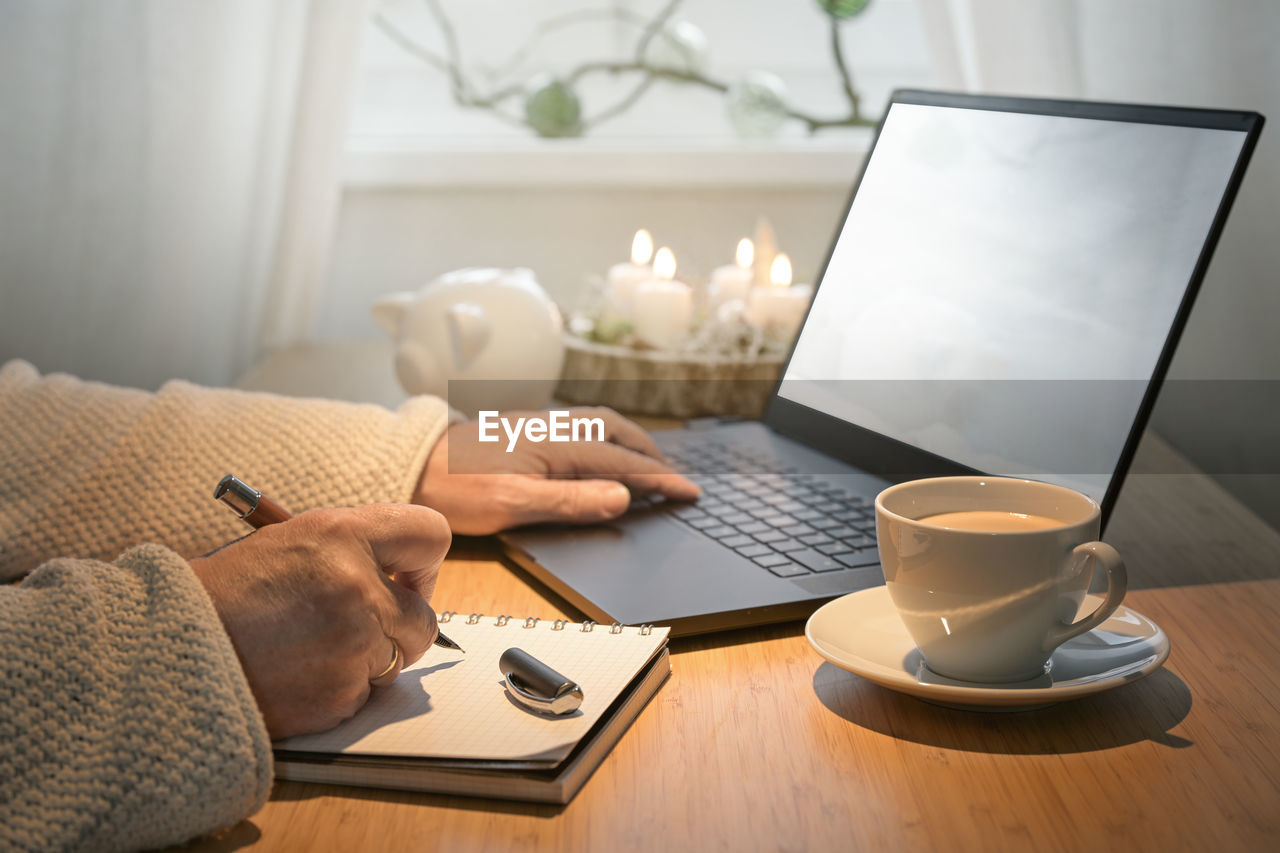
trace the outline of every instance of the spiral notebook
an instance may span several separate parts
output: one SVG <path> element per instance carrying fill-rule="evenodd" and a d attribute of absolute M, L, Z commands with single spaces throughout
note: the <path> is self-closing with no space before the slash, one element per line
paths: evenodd
<path fill-rule="evenodd" d="M 450 636 L 466 653 L 435 647 L 401 673 L 394 684 L 375 690 L 368 703 L 353 717 L 328 732 L 291 738 L 275 743 L 277 778 L 535 801 L 568 803 L 670 674 L 666 628 L 611 626 L 531 618 L 461 616 L 446 612 L 440 615 Z M 502 652 L 519 647 L 581 685 L 584 696 L 580 709 L 562 717 L 544 717 L 527 711 L 508 696 L 497 664 Z"/>

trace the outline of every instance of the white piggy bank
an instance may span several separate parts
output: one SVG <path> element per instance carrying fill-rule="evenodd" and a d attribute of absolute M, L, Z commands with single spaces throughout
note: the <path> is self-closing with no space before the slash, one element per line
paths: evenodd
<path fill-rule="evenodd" d="M 396 343 L 395 371 L 406 393 L 437 395 L 473 418 L 482 409 L 544 408 L 550 400 L 563 363 L 562 320 L 559 310 L 538 284 L 530 269 L 467 268 L 442 275 L 414 292 L 393 293 L 379 298 L 372 307 L 373 317 Z"/>

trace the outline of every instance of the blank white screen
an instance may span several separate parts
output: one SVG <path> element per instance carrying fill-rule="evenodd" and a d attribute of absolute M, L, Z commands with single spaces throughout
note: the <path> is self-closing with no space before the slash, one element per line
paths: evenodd
<path fill-rule="evenodd" d="M 1104 494 L 1246 137 L 1245 132 L 894 103 L 882 129 L 779 391 L 788 399 L 991 474 L 1027 475 L 1076 487 L 1099 500 Z"/>

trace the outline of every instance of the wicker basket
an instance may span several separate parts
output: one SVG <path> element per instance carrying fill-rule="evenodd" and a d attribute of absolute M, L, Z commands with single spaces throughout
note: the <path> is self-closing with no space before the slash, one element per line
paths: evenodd
<path fill-rule="evenodd" d="M 712 355 L 698 356 L 601 344 L 566 334 L 565 360 L 555 397 L 566 403 L 607 406 L 626 413 L 686 418 L 704 416 L 736 416 L 751 418 L 760 417 L 779 377 L 784 360 L 779 355 L 757 359 Z"/>

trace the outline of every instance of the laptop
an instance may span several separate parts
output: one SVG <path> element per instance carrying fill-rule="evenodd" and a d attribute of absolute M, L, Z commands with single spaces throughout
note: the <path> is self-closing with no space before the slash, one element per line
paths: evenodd
<path fill-rule="evenodd" d="M 806 318 L 760 422 L 703 422 L 654 435 L 666 454 L 705 490 L 696 504 L 641 499 L 616 522 L 587 527 L 545 526 L 512 530 L 501 537 L 508 556 L 595 622 L 668 625 L 676 636 L 803 618 L 832 597 L 884 583 L 876 552 L 873 502 L 880 489 L 907 478 L 954 474 L 1023 476 L 1076 488 L 1099 502 L 1106 523 L 1264 121 L 1257 113 L 971 95 L 905 90 L 892 96 L 825 262 Z"/>

